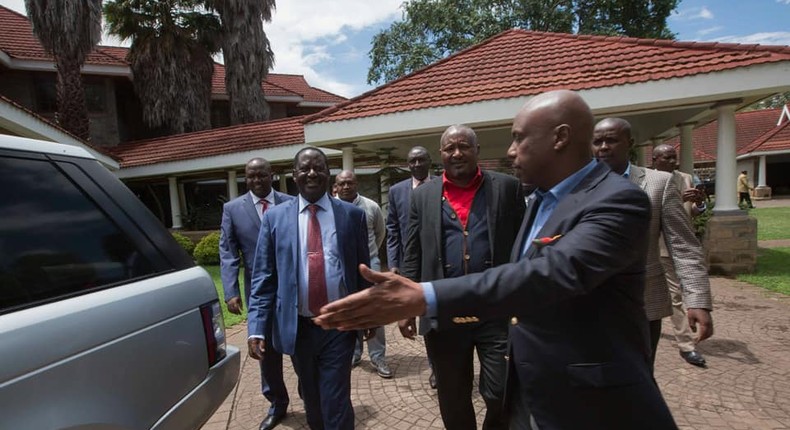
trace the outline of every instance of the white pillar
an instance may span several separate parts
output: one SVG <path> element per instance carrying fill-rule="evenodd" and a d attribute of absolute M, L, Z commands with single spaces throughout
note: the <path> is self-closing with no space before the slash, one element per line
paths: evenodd
<path fill-rule="evenodd" d="M 354 147 L 353 143 L 342 147 L 342 170 L 354 171 L 354 156 L 353 151 Z"/>
<path fill-rule="evenodd" d="M 228 200 L 232 200 L 238 197 L 237 173 L 235 170 L 229 170 L 227 173 Z"/>
<path fill-rule="evenodd" d="M 387 213 L 388 207 L 388 198 L 391 180 L 389 172 L 390 162 L 390 153 L 395 148 L 383 148 L 378 151 L 381 169 L 380 178 L 380 196 L 379 201 L 381 202 L 380 206 L 385 213 Z"/>
<path fill-rule="evenodd" d="M 736 187 L 737 180 L 736 141 L 735 104 L 730 103 L 717 106 L 718 116 L 717 152 L 716 161 L 715 205 L 713 214 L 738 211 Z"/>
<path fill-rule="evenodd" d="M 182 229 L 180 202 L 178 190 L 177 177 L 168 177 L 169 189 L 169 195 L 170 201 L 171 211 L 172 229 Z"/>
<path fill-rule="evenodd" d="M 279 181 L 279 191 L 283 193 L 287 193 L 288 190 L 287 185 L 287 178 L 286 174 L 283 172 L 279 174 L 278 173 Z"/>
<path fill-rule="evenodd" d="M 763 187 L 767 187 L 766 178 L 766 168 L 767 170 L 766 161 L 766 155 L 759 156 L 758 182 L 758 186 Z"/>
<path fill-rule="evenodd" d="M 693 175 L 694 165 L 693 138 L 693 131 L 695 124 L 693 123 L 684 123 L 679 125 L 680 131 L 680 162 L 679 171 Z"/>

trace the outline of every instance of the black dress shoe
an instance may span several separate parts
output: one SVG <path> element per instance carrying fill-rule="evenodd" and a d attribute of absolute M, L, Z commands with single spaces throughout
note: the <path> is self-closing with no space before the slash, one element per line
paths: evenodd
<path fill-rule="evenodd" d="M 706 367 L 706 361 L 702 355 L 695 351 L 685 352 L 680 350 L 680 355 L 684 360 L 690 364 L 701 367 Z"/>
<path fill-rule="evenodd" d="M 436 389 L 437 386 L 436 379 L 434 372 L 432 371 L 429 377 L 429 384 L 432 389 Z"/>
<path fill-rule="evenodd" d="M 259 427 L 259 430 L 270 430 L 274 428 L 285 418 L 286 414 L 276 415 L 270 414 L 262 421 Z"/>

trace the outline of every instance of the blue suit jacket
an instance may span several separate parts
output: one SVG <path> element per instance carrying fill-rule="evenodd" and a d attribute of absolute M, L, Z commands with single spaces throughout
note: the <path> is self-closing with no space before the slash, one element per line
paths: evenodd
<path fill-rule="evenodd" d="M 273 345 L 278 351 L 290 355 L 294 354 L 298 322 L 298 294 L 299 252 L 306 252 L 299 249 L 298 218 L 299 199 L 294 199 L 266 211 L 263 219 L 253 266 L 252 291 L 248 314 L 248 334 L 264 336 L 266 327 L 271 324 L 272 338 L 266 340 L 267 345 Z M 369 265 L 369 253 L 365 211 L 349 203 L 336 199 L 329 199 L 333 208 L 338 242 L 337 246 L 342 260 L 343 278 L 346 291 L 341 291 L 341 296 L 353 293 L 368 287 L 369 283 L 359 275 L 358 267 L 360 263 Z"/>
<path fill-rule="evenodd" d="M 601 162 L 574 190 L 559 203 L 538 234 L 537 238 L 556 238 L 543 244 L 531 244 L 524 259 L 520 257 L 522 239 L 529 232 L 531 216 L 526 216 L 514 245 L 510 263 L 467 276 L 434 281 L 438 308 L 439 330 L 478 319 L 488 319 L 515 315 L 510 332 L 510 382 L 516 381 L 540 429 L 619 428 L 664 429 L 677 428 L 650 374 L 650 345 L 643 298 L 650 215 L 650 203 L 645 193 Z"/>
<path fill-rule="evenodd" d="M 224 204 L 223 209 L 219 243 L 221 277 L 225 300 L 240 295 L 240 291 L 238 279 L 240 265 L 243 259 L 244 265 L 244 290 L 246 302 L 249 303 L 251 273 L 261 222 L 255 206 L 249 193 L 245 194 Z M 275 206 L 294 199 L 294 196 L 274 191 Z"/>
<path fill-rule="evenodd" d="M 386 222 L 387 238 L 387 257 L 388 267 L 394 267 L 401 268 L 403 260 L 403 254 L 408 231 L 410 200 L 410 196 L 412 191 L 412 178 L 411 177 L 393 185 L 389 190 L 387 216 Z"/>

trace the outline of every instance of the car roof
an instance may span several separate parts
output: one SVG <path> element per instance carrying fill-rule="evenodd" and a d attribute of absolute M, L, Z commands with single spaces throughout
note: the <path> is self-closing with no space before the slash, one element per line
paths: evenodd
<path fill-rule="evenodd" d="M 84 149 L 76 146 L 14 136 L 0 134 L 0 148 L 5 149 L 18 150 L 41 153 L 70 156 L 91 159 L 96 158 Z"/>

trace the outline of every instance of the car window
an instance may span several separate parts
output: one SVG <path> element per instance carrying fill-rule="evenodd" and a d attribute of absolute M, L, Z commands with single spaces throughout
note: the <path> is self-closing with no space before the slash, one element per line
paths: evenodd
<path fill-rule="evenodd" d="M 123 281 L 148 275 L 154 271 L 150 262 L 138 251 L 126 235 L 92 200 L 52 163 L 44 159 L 0 158 L 0 189 L 2 193 L 0 200 L 0 282 L 0 312 L 23 306 L 84 293 Z"/>

